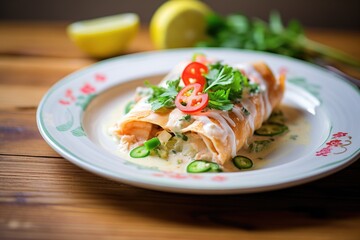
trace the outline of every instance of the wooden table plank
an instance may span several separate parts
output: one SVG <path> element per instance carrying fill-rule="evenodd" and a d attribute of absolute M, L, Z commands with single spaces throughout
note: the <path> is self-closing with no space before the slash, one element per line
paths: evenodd
<path fill-rule="evenodd" d="M 95 60 L 84 58 L 62 58 L 48 57 L 48 58 L 33 56 L 14 56 L 0 55 L 0 84 L 13 85 L 17 85 L 44 86 L 48 88 L 64 77 L 75 71 L 85 67 L 95 62 Z"/>
<path fill-rule="evenodd" d="M 28 239 L 46 239 L 47 233 L 57 239 L 73 236 L 94 239 L 101 235 L 111 237 L 122 235 L 130 239 L 134 238 L 165 239 L 172 237 L 176 239 L 183 239 L 178 232 L 185 232 L 188 239 L 196 239 L 201 236 L 210 239 L 248 237 L 252 239 L 285 239 L 291 235 L 293 239 L 356 239 L 360 231 L 357 227 L 360 223 L 359 212 L 355 211 L 360 199 L 359 192 L 354 195 L 353 190 L 359 187 L 359 177 L 352 179 L 353 174 L 359 171 L 360 163 L 356 163 L 343 171 L 313 183 L 293 188 L 265 193 L 227 196 L 199 196 L 165 193 L 135 188 L 99 177 L 85 171 L 59 158 L 0 156 L 1 167 L 0 172 L 0 217 L 0 231 L 3 236 L 32 236 Z M 344 231 L 349 231 L 347 238 L 343 238 Z M 126 227 L 119 227 L 119 223 L 126 223 Z"/>
<path fill-rule="evenodd" d="M 36 123 L 36 106 L 31 107 L 33 108 L 27 109 L 19 109 L 6 111 L 4 110 L 0 110 L 0 154 L 7 155 L 34 156 L 40 156 L 59 157 L 59 155 L 44 141 L 39 132 Z"/>
<path fill-rule="evenodd" d="M 87 56 L 73 45 L 67 36 L 65 28 L 66 23 L 59 23 L 55 22 L 51 23 L 43 22 L 32 22 L 0 21 L 0 33 L 2 33 L 0 39 L 0 54 L 19 56 L 32 56 L 55 57 L 82 58 Z"/>
<path fill-rule="evenodd" d="M 321 29 L 306 29 L 306 35 L 311 39 L 340 50 L 345 52 L 351 56 L 360 60 L 360 31 L 341 30 Z"/>

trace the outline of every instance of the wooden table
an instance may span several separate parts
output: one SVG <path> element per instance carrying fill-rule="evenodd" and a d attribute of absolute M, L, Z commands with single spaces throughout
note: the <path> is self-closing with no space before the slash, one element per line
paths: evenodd
<path fill-rule="evenodd" d="M 46 144 L 38 132 L 35 120 L 35 113 L 40 99 L 54 83 L 71 72 L 94 63 L 94 59 L 89 58 L 74 47 L 66 36 L 64 23 L 48 23 L 24 22 L 18 23 L 0 22 L 0 239 L 287 239 L 360 239 L 360 200 L 359 187 L 360 165 L 359 161 L 339 172 L 323 179 L 307 184 L 282 190 L 253 194 L 225 196 L 199 196 L 165 193 L 142 189 L 111 181 L 82 170 L 61 157 Z M 355 57 L 360 58 L 360 32 L 314 30 L 307 32 L 314 39 L 346 51 Z M 143 29 L 128 50 L 128 54 L 153 49 L 147 31 Z"/>

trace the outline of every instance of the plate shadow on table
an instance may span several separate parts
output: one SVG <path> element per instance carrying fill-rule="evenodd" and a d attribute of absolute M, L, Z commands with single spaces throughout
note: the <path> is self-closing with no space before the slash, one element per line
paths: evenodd
<path fill-rule="evenodd" d="M 172 221 L 186 225 L 205 227 L 233 228 L 252 231 L 270 230 L 311 226 L 324 224 L 329 221 L 340 219 L 351 219 L 360 217 L 360 209 L 359 204 L 360 196 L 359 187 L 360 177 L 359 173 L 360 167 L 360 162 L 358 161 L 339 172 L 316 181 L 299 186 L 281 190 L 260 193 L 229 195 L 192 195 L 160 192 L 138 188 L 104 179 L 99 181 L 98 177 L 81 170 L 76 178 L 92 178 L 98 186 L 89 188 L 86 182 L 80 181 L 76 187 L 102 200 L 100 204 L 109 206 L 114 210 L 118 209 L 120 214 L 124 209 L 136 212 L 150 218 L 157 218 L 164 221 Z"/>

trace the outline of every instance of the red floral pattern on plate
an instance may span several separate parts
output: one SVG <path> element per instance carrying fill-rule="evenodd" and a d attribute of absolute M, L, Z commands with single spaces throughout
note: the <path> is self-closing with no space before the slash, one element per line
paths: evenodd
<path fill-rule="evenodd" d="M 107 77 L 103 74 L 99 73 L 95 73 L 93 77 L 93 82 L 95 83 L 88 82 L 84 83 L 78 90 L 79 93 L 77 97 L 74 93 L 76 91 L 73 89 L 67 89 L 64 94 L 64 97 L 59 100 L 58 103 L 65 106 L 74 103 L 76 103 L 78 99 L 82 99 L 86 96 L 91 95 L 97 91 L 95 84 L 104 83 L 107 79 Z"/>
<path fill-rule="evenodd" d="M 104 74 L 98 73 L 96 74 L 95 75 L 95 80 L 98 82 L 105 82 L 107 78 L 106 77 Z"/>
<path fill-rule="evenodd" d="M 205 179 L 205 177 L 204 175 L 196 174 L 185 174 L 173 172 L 156 172 L 158 173 L 153 173 L 152 176 L 165 178 L 169 178 L 181 180 L 189 179 L 194 180 L 201 180 Z M 227 179 L 225 176 L 221 175 L 214 175 L 216 176 L 211 176 L 210 179 L 211 181 L 220 182 L 226 181 Z"/>
<path fill-rule="evenodd" d="M 334 134 L 333 134 L 331 139 L 327 142 L 326 141 L 326 146 L 316 152 L 315 156 L 323 156 L 325 157 L 329 155 L 330 154 L 340 154 L 346 152 L 347 150 L 346 146 L 350 145 L 352 143 L 351 140 L 352 137 L 347 134 L 349 133 L 343 132 L 338 132 Z"/>
<path fill-rule="evenodd" d="M 91 83 L 86 83 L 80 90 L 82 93 L 87 95 L 95 92 L 96 91 L 95 87 L 90 84 Z"/>

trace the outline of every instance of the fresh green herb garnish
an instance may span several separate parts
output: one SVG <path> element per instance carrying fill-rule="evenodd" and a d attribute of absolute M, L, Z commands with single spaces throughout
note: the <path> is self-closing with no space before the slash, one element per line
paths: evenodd
<path fill-rule="evenodd" d="M 188 114 L 184 116 L 179 120 L 181 121 L 185 121 L 189 122 L 191 120 L 191 116 L 192 115 Z"/>
<path fill-rule="evenodd" d="M 231 67 L 227 65 L 223 65 L 219 63 L 216 63 L 209 66 L 209 73 L 205 76 L 207 80 L 207 86 L 204 91 L 209 94 L 209 107 L 214 109 L 223 110 L 227 111 L 233 109 L 233 103 L 242 97 L 242 93 L 245 88 L 249 88 L 250 92 L 255 92 L 250 89 L 258 89 L 258 84 L 250 84 L 248 78 L 244 75 L 238 70 Z"/>
<path fill-rule="evenodd" d="M 210 108 L 222 110 L 227 111 L 231 110 L 233 108 L 233 104 L 229 98 L 229 95 L 230 89 L 229 89 L 226 91 L 222 89 L 221 89 L 214 92 L 210 92 L 208 93 L 209 97 L 209 101 L 208 105 Z"/>
<path fill-rule="evenodd" d="M 209 66 L 209 72 L 205 75 L 207 82 L 204 92 L 208 94 L 209 98 L 208 108 L 226 111 L 233 109 L 234 104 L 239 102 L 242 96 L 243 91 L 246 90 L 251 93 L 257 93 L 260 87 L 255 83 L 250 83 L 247 77 L 238 70 L 226 65 L 224 65 L 218 62 Z M 152 90 L 148 101 L 151 105 L 152 110 L 157 112 L 166 109 L 171 109 L 175 107 L 175 99 L 178 93 L 182 88 L 179 86 L 180 78 L 175 80 L 171 80 L 167 82 L 167 88 L 159 86 L 153 85 L 147 82 L 145 84 Z M 190 117 L 185 116 L 183 120 L 190 121 Z"/>
<path fill-rule="evenodd" d="M 211 67 L 210 65 L 210 70 L 208 74 L 206 76 L 208 86 L 206 87 L 205 92 L 209 91 L 211 89 L 216 89 L 220 87 L 224 87 L 231 88 L 232 91 L 239 92 L 241 89 L 241 78 L 242 74 L 238 71 L 227 65 L 214 65 L 217 67 Z"/>
<path fill-rule="evenodd" d="M 250 112 L 244 107 L 242 107 L 241 110 L 245 115 L 245 116 L 249 116 L 250 114 Z"/>
<path fill-rule="evenodd" d="M 184 134 L 180 133 L 176 132 L 178 133 L 175 133 L 176 137 L 180 138 L 184 141 L 187 141 L 188 139 L 188 137 Z"/>
<path fill-rule="evenodd" d="M 179 77 L 179 79 L 167 81 L 167 88 L 150 84 L 149 82 L 145 82 L 146 86 L 152 89 L 152 93 L 148 100 L 148 101 L 151 105 L 153 111 L 159 111 L 159 110 L 164 108 L 171 109 L 175 107 L 175 105 L 174 101 L 178 93 L 181 89 L 181 87 L 179 87 L 180 79 Z"/>
<path fill-rule="evenodd" d="M 271 12 L 268 23 L 259 19 L 251 19 L 241 14 L 233 14 L 223 17 L 216 14 L 212 14 L 207 17 L 208 32 L 209 38 L 205 41 L 196 43 L 199 47 L 226 47 L 265 51 L 276 53 L 289 56 L 312 61 L 316 61 L 316 57 L 322 57 L 327 59 L 339 61 L 345 64 L 360 68 L 360 61 L 355 59 L 347 54 L 343 52 L 314 41 L 307 38 L 299 21 L 290 21 L 287 27 L 283 25 L 280 15 L 276 12 Z"/>

